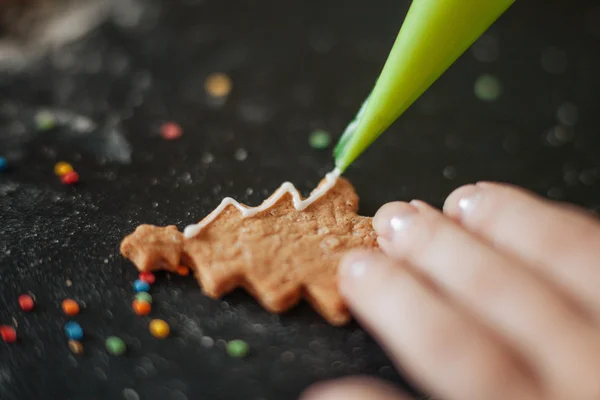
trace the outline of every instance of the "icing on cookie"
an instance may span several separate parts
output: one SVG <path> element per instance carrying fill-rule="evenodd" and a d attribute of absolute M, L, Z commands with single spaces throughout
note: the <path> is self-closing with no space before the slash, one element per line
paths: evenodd
<path fill-rule="evenodd" d="M 253 216 L 268 209 L 277 203 L 285 194 L 291 194 L 294 207 L 297 211 L 301 211 L 305 209 L 335 186 L 336 181 L 340 175 L 340 170 L 336 168 L 326 175 L 324 184 L 313 191 L 309 197 L 303 200 L 300 194 L 293 184 L 289 182 L 284 183 L 266 200 L 259 206 L 255 207 L 247 207 L 241 204 L 234 199 L 229 197 L 223 199 L 219 206 L 199 223 L 187 226 L 184 230 L 184 234 L 185 238 L 192 238 L 199 234 L 202 230 L 219 216 L 226 207 L 232 205 L 238 209 L 244 218 Z"/>

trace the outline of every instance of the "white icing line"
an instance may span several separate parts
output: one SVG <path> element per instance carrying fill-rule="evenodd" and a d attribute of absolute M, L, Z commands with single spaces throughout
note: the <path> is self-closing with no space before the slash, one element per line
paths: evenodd
<path fill-rule="evenodd" d="M 234 199 L 229 197 L 223 199 L 219 206 L 201 221 L 199 223 L 187 226 L 184 230 L 184 238 L 192 238 L 199 234 L 203 229 L 217 218 L 227 206 L 234 205 L 240 212 L 243 218 L 250 217 L 268 209 L 274 205 L 286 194 L 292 194 L 293 204 L 296 210 L 301 211 L 305 209 L 331 189 L 335 184 L 340 174 L 340 170 L 336 168 L 325 176 L 326 181 L 325 184 L 313 191 L 309 197 L 303 200 L 301 199 L 301 195 L 291 182 L 287 182 L 283 183 L 272 196 L 263 202 L 260 206 L 254 207 L 247 207 L 241 204 Z"/>

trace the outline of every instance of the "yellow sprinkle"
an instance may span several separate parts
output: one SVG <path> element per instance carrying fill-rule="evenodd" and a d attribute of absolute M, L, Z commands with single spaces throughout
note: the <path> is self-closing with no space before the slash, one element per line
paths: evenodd
<path fill-rule="evenodd" d="M 63 162 L 59 162 L 55 164 L 54 168 L 54 172 L 57 176 L 61 176 L 61 177 L 73 171 L 74 170 L 70 163 Z"/>
<path fill-rule="evenodd" d="M 213 73 L 208 76 L 205 82 L 204 87 L 208 94 L 214 97 L 224 97 L 228 95 L 232 89 L 232 83 L 231 78 L 227 75 L 223 73 Z"/>
<path fill-rule="evenodd" d="M 68 342 L 68 346 L 72 353 L 77 354 L 82 354 L 83 352 L 83 346 L 80 342 L 73 340 L 69 340 Z"/>
<path fill-rule="evenodd" d="M 150 322 L 149 330 L 150 328 L 150 333 L 155 337 L 161 339 L 163 339 L 169 336 L 170 332 L 170 327 L 165 321 L 157 319 L 155 319 Z"/>

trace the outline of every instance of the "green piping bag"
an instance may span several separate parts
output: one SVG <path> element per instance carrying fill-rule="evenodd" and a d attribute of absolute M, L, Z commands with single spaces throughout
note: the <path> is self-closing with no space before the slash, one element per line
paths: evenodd
<path fill-rule="evenodd" d="M 334 153 L 336 167 L 342 172 L 364 151 L 426 90 L 431 86 L 470 45 L 486 31 L 489 27 L 515 0 L 413 0 L 401 29 L 380 75 L 372 91 L 363 104 L 355 118 L 348 126 L 336 146 Z"/>

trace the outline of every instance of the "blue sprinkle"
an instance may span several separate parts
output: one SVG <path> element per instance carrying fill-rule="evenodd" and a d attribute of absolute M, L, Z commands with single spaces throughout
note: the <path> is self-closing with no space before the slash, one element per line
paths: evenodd
<path fill-rule="evenodd" d="M 139 293 L 140 292 L 149 292 L 150 288 L 150 284 L 144 281 L 137 279 L 134 283 L 134 291 Z"/>
<path fill-rule="evenodd" d="M 66 336 L 70 339 L 79 341 L 83 339 L 84 334 L 82 329 L 80 325 L 76 322 L 71 321 L 65 324 L 64 328 Z"/>
<path fill-rule="evenodd" d="M 4 171 L 8 168 L 8 164 L 7 160 L 3 157 L 0 156 L 0 172 L 3 171 Z"/>

